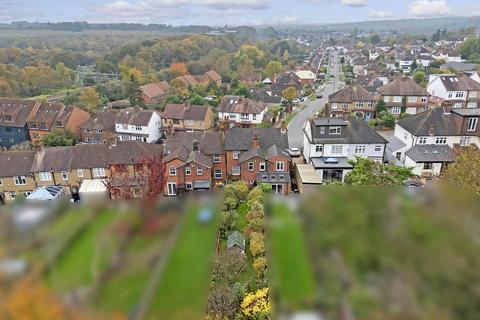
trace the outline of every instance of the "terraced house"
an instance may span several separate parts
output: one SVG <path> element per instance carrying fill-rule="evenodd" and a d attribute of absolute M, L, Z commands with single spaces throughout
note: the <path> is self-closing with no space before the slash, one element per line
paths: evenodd
<path fill-rule="evenodd" d="M 286 151 L 288 147 L 287 131 L 279 128 L 232 128 L 225 134 L 225 148 L 227 163 L 227 171 L 228 179 L 235 180 L 242 180 L 251 185 L 255 185 L 259 183 L 267 183 L 271 185 L 274 193 L 287 195 L 291 190 L 290 167 L 290 158 Z"/>
<path fill-rule="evenodd" d="M 210 190 L 225 183 L 227 178 L 226 169 L 226 156 L 224 147 L 223 136 L 222 132 L 176 132 L 172 135 L 167 136 L 164 146 L 164 158 L 166 181 L 165 194 L 171 196 L 194 190 Z"/>
<path fill-rule="evenodd" d="M 87 121 L 90 117 L 89 113 L 77 107 L 67 106 L 60 104 L 55 104 L 45 103 L 35 105 L 27 120 L 29 136 L 32 143 L 41 143 L 44 136 L 55 130 L 63 131 L 67 130 L 75 134 L 80 135 L 80 126 Z"/>
<path fill-rule="evenodd" d="M 6 147 L 8 148 L 12 146 L 29 140 L 27 120 L 34 107 L 39 105 L 41 103 L 31 100 L 12 99 L 6 98 L 0 98 L 0 147 Z"/>
<path fill-rule="evenodd" d="M 379 88 L 378 91 L 380 98 L 385 102 L 388 112 L 394 115 L 400 115 L 401 113 L 416 114 L 427 110 L 428 106 L 428 92 L 421 86 L 412 79 L 406 76 L 402 76 L 397 78 L 393 81 Z"/>
<path fill-rule="evenodd" d="M 367 121 L 375 117 L 375 108 L 376 98 L 369 92 L 360 85 L 353 85 L 344 88 L 328 96 L 328 104 L 325 111 L 326 117 L 339 117 L 346 120 L 351 114 Z"/>
<path fill-rule="evenodd" d="M 0 163 L 2 164 L 0 167 L 0 204 L 5 204 L 14 200 L 21 194 L 27 196 L 37 187 L 33 176 L 31 173 L 31 169 L 34 159 L 35 153 L 32 151 L 5 151 L 0 153 Z"/>

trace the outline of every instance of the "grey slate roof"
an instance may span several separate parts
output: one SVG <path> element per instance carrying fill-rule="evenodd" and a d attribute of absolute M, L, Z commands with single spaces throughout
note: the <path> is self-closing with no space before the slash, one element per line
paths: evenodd
<path fill-rule="evenodd" d="M 267 108 L 266 104 L 256 101 L 240 96 L 224 96 L 221 101 L 218 110 L 219 112 L 238 113 L 259 114 Z"/>
<path fill-rule="evenodd" d="M 247 151 L 240 154 L 239 159 L 239 163 L 242 163 L 255 157 L 258 157 L 262 159 L 267 160 L 267 155 L 265 151 L 259 148 L 255 148 L 255 147 Z"/>
<path fill-rule="evenodd" d="M 209 110 L 209 106 L 203 105 L 195 105 L 187 106 L 184 104 L 167 104 L 164 111 L 161 115 L 162 118 L 171 119 L 186 120 L 201 121 L 205 120 L 206 115 L 208 110 Z"/>
<path fill-rule="evenodd" d="M 70 171 L 71 163 L 73 155 L 73 147 L 52 147 L 50 148 L 46 148 L 40 151 L 35 155 L 35 159 L 32 166 L 31 172 L 53 172 Z"/>
<path fill-rule="evenodd" d="M 466 75 L 462 74 L 460 75 L 450 75 L 440 76 L 440 79 L 447 90 L 448 91 L 476 91 L 480 90 L 480 84 Z"/>
<path fill-rule="evenodd" d="M 106 111 L 101 111 L 96 114 L 96 115 L 92 117 L 80 126 L 81 129 L 88 128 L 94 130 L 100 129 L 103 130 L 113 129 L 115 124 L 115 120 L 117 115 L 114 113 Z"/>
<path fill-rule="evenodd" d="M 207 156 L 202 153 L 198 151 L 194 151 L 190 152 L 187 162 L 194 162 L 198 164 L 200 164 L 209 168 L 211 168 L 213 164 L 213 160 L 212 157 Z"/>
<path fill-rule="evenodd" d="M 461 128 L 455 122 L 452 114 L 445 114 L 443 108 L 433 108 L 407 118 L 398 121 L 398 125 L 400 126 L 415 136 L 426 136 L 430 134 L 429 130 L 433 130 L 433 135 L 445 136 L 468 135 L 468 133 L 461 133 Z M 458 110 L 452 109 L 452 112 L 458 113 Z"/>
<path fill-rule="evenodd" d="M 452 112 L 458 114 L 462 116 L 480 116 L 480 108 L 459 108 L 457 109 L 452 109 Z"/>
<path fill-rule="evenodd" d="M 455 156 L 452 149 L 447 145 L 416 145 L 405 152 L 407 156 L 416 162 L 454 162 Z"/>
<path fill-rule="evenodd" d="M 128 108 L 120 111 L 117 116 L 115 123 L 122 124 L 136 125 L 143 126 L 147 126 L 149 123 L 152 116 L 155 111 L 149 110 L 137 110 L 133 108 Z"/>
<path fill-rule="evenodd" d="M 4 98 L 0 98 L 0 126 L 11 127 L 25 127 L 28 119 L 29 114 L 30 114 L 36 105 L 41 104 L 33 100 L 19 99 Z M 7 115 L 11 116 L 12 121 L 7 121 L 6 118 Z"/>
<path fill-rule="evenodd" d="M 362 120 L 355 117 L 350 117 L 348 122 L 338 118 L 320 118 L 312 120 L 309 122 L 312 135 L 312 142 L 316 144 L 334 143 L 343 144 L 375 144 L 373 143 L 384 144 L 388 141 L 370 127 Z M 345 125 L 345 135 L 341 137 L 315 137 L 315 126 L 330 125 L 339 126 L 337 125 Z M 329 121 L 329 119 L 334 120 L 336 121 Z"/>
<path fill-rule="evenodd" d="M 220 132 L 175 132 L 174 135 L 167 136 L 167 137 L 164 143 L 164 154 L 167 155 L 177 149 L 181 146 L 185 146 L 189 151 L 193 151 L 193 142 L 197 141 L 199 144 L 200 151 L 207 155 L 221 154 L 225 152 L 224 151 L 223 134 Z"/>
<path fill-rule="evenodd" d="M 288 140 L 286 132 L 282 132 L 280 128 L 232 128 L 226 133 L 225 140 L 225 150 L 235 151 L 233 150 L 242 151 L 246 151 L 250 149 L 252 144 L 252 140 L 254 132 L 258 132 L 259 136 L 260 144 L 260 149 L 267 150 L 270 146 L 275 145 L 282 149 L 288 149 Z"/>

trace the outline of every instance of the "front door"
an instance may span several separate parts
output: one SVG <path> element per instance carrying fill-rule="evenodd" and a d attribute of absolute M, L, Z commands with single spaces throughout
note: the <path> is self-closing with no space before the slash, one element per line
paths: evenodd
<path fill-rule="evenodd" d="M 173 196 L 177 194 L 177 192 L 176 183 L 170 182 L 167 185 L 167 193 L 168 195 Z"/>

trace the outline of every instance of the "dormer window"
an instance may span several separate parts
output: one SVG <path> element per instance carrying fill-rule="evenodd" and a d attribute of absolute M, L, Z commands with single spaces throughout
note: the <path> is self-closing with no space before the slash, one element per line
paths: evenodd
<path fill-rule="evenodd" d="M 320 134 L 325 134 L 325 127 L 321 126 L 323 127 L 320 127 Z"/>
<path fill-rule="evenodd" d="M 55 125 L 57 125 L 55 126 L 60 128 L 63 127 L 63 123 L 60 121 L 56 121 Z"/>
<path fill-rule="evenodd" d="M 13 120 L 12 116 L 10 115 L 5 115 L 5 121 L 8 122 L 12 122 Z"/>
<path fill-rule="evenodd" d="M 96 132 L 100 134 L 104 133 L 103 132 L 103 130 L 101 129 L 97 129 Z"/>
<path fill-rule="evenodd" d="M 91 129 L 90 131 L 90 128 L 84 128 L 84 132 L 89 133 L 90 133 Z"/>
<path fill-rule="evenodd" d="M 39 127 L 41 128 L 39 129 L 46 130 L 47 128 L 47 127 L 45 123 L 40 123 Z"/>
<path fill-rule="evenodd" d="M 37 126 L 36 122 L 31 122 L 30 124 L 30 128 L 35 129 L 37 128 Z"/>
<path fill-rule="evenodd" d="M 329 130 L 329 134 L 341 134 L 341 127 L 330 127 Z"/>

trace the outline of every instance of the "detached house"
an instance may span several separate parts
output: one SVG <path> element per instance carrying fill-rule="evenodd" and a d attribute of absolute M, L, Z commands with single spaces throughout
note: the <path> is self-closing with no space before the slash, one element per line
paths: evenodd
<path fill-rule="evenodd" d="M 453 161 L 451 152 L 455 145 L 464 146 L 474 144 L 480 147 L 480 127 L 479 123 L 480 113 L 480 108 L 464 109 L 451 109 L 447 107 L 438 107 L 399 121 L 396 125 L 395 130 L 395 137 L 404 143 L 406 147 L 405 154 L 401 153 L 394 156 L 407 166 L 414 167 L 414 173 L 420 176 L 440 175 L 445 169 L 449 163 Z"/>
<path fill-rule="evenodd" d="M 166 137 L 164 151 L 164 158 L 166 181 L 165 194 L 171 196 L 194 190 L 211 190 L 217 185 L 223 184 L 226 180 L 226 158 L 223 140 L 223 134 L 220 132 L 179 132 Z"/>
<path fill-rule="evenodd" d="M 205 131 L 214 127 L 214 113 L 208 105 L 190 105 L 189 103 L 183 104 L 167 104 L 164 111 L 161 113 L 162 125 L 165 130 L 186 131 Z"/>
<path fill-rule="evenodd" d="M 119 112 L 115 121 L 115 129 L 119 141 L 126 141 L 133 140 L 151 143 L 158 141 L 161 137 L 161 130 L 162 128 L 160 115 L 156 111 L 148 110 L 140 110 L 132 108 L 128 108 Z"/>
<path fill-rule="evenodd" d="M 35 152 L 31 151 L 19 152 L 21 151 L 6 151 L 4 152 L 0 152 L 0 163 L 3 163 L 0 167 L 0 204 L 5 204 L 14 200 L 20 194 L 27 196 L 36 188 L 35 180 L 31 172 L 31 168 L 34 160 Z"/>
<path fill-rule="evenodd" d="M 401 113 L 416 114 L 426 110 L 428 106 L 428 92 L 421 86 L 412 79 L 405 76 L 397 78 L 393 81 L 379 88 L 378 91 L 380 97 L 385 103 L 389 112 L 395 115 L 400 115 Z"/>
<path fill-rule="evenodd" d="M 219 118 L 230 124 L 230 127 L 239 126 L 246 128 L 254 126 L 262 123 L 267 108 L 266 104 L 249 99 L 242 96 L 224 96 L 218 108 Z"/>
<path fill-rule="evenodd" d="M 81 130 L 81 139 L 82 143 L 95 144 L 109 143 L 108 142 L 115 138 L 114 133 L 116 114 L 111 112 L 105 111 L 100 111 L 80 126 Z"/>
<path fill-rule="evenodd" d="M 475 108 L 479 107 L 480 99 L 480 84 L 465 74 L 458 75 L 431 75 L 429 81 L 428 87 L 427 89 L 430 94 L 448 100 L 453 103 L 453 108 Z"/>
<path fill-rule="evenodd" d="M 31 100 L 25 100 L 2 98 L 0 100 L 0 147 L 6 147 L 8 148 L 19 143 L 24 142 L 29 140 L 27 125 L 27 120 L 34 107 L 39 105 L 41 103 Z"/>
<path fill-rule="evenodd" d="M 30 139 L 33 143 L 40 143 L 44 136 L 55 130 L 63 131 L 67 130 L 80 136 L 81 131 L 80 126 L 87 121 L 90 117 L 89 113 L 77 107 L 67 106 L 60 104 L 52 104 L 49 103 L 45 104 L 36 104 L 27 120 Z"/>
<path fill-rule="evenodd" d="M 327 117 L 340 117 L 346 119 L 352 114 L 367 121 L 375 117 L 375 108 L 376 98 L 369 92 L 360 85 L 353 85 L 344 88 L 328 96 L 328 104 L 325 111 Z"/>
<path fill-rule="evenodd" d="M 255 185 L 261 183 L 267 183 L 271 185 L 274 193 L 287 195 L 291 190 L 290 167 L 290 157 L 286 151 L 288 148 L 288 140 L 286 131 L 279 128 L 255 128 L 251 129 L 237 128 L 232 128 L 226 133 L 225 140 L 225 147 L 227 162 L 227 174 L 230 179 L 237 180 L 242 180 L 251 185 Z"/>
<path fill-rule="evenodd" d="M 160 82 L 148 84 L 140 87 L 141 95 L 144 102 L 148 105 L 156 105 L 160 104 L 162 100 L 171 88 L 170 84 L 165 81 Z"/>
<path fill-rule="evenodd" d="M 339 182 L 344 182 L 345 177 L 353 168 L 349 161 L 353 160 L 357 157 L 365 157 L 381 163 L 385 161 L 385 149 L 387 141 L 363 121 L 355 117 L 350 117 L 348 121 L 337 118 L 319 118 L 310 120 L 304 127 L 304 141 L 303 152 L 306 162 L 312 165 L 322 180 L 322 183 Z"/>

